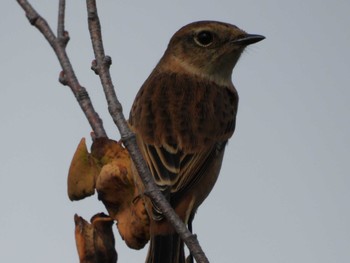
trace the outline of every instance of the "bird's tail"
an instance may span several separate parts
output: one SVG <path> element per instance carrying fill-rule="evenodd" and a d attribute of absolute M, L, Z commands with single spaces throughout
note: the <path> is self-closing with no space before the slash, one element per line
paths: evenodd
<path fill-rule="evenodd" d="M 147 258 L 146 263 L 185 263 L 184 244 L 179 235 L 175 233 L 176 234 L 162 235 L 158 235 L 151 237 L 149 250 Z"/>

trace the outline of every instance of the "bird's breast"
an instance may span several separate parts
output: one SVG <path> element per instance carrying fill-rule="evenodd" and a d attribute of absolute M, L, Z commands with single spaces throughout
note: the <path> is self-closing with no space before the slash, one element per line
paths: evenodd
<path fill-rule="evenodd" d="M 145 143 L 158 146 L 167 146 L 176 147 L 189 152 L 195 152 L 222 140 L 227 140 L 233 133 L 235 126 L 235 118 L 237 110 L 238 100 L 238 96 L 233 86 L 229 87 L 217 85 L 216 83 L 194 76 L 184 74 L 166 73 L 153 73 L 141 88 L 136 98 L 131 111 L 130 118 L 130 122 L 136 133 L 140 136 Z"/>

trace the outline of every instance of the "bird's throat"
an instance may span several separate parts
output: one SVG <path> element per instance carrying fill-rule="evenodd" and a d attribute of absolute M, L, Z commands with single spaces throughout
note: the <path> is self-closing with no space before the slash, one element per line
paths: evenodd
<path fill-rule="evenodd" d="M 232 70 L 233 69 L 225 67 L 219 68 L 214 68 L 212 64 L 206 67 L 199 67 L 185 60 L 179 58 L 175 56 L 171 55 L 166 57 L 166 59 L 162 60 L 157 67 L 162 71 L 190 75 L 197 76 L 206 80 L 208 80 L 220 86 L 225 86 L 229 87 L 232 86 L 232 82 L 231 78 Z"/>

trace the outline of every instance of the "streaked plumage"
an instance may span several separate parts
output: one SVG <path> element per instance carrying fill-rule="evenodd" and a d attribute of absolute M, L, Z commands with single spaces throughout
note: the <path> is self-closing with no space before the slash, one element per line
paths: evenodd
<path fill-rule="evenodd" d="M 208 195 L 215 183 L 219 173 L 226 143 L 235 130 L 235 126 L 238 103 L 238 96 L 231 80 L 232 71 L 246 45 L 262 40 L 263 36 L 255 35 L 250 35 L 232 25 L 224 23 L 211 21 L 202 21 L 190 24 L 182 28 L 173 36 L 163 57 L 141 88 L 136 97 L 130 115 L 130 125 L 137 136 L 138 144 L 156 182 L 181 218 L 187 223 L 193 219 L 195 211 Z M 160 263 L 173 263 L 184 262 L 184 255 L 182 242 L 162 216 L 161 212 L 153 205 L 152 209 L 151 240 L 150 252 L 147 262 Z"/>

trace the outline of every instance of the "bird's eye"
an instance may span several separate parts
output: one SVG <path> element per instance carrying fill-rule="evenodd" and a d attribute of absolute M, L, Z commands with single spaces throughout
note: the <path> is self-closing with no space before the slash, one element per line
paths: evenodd
<path fill-rule="evenodd" d="M 212 33 L 208 31 L 201 31 L 196 35 L 194 39 L 197 44 L 203 47 L 207 47 L 211 45 L 213 42 L 213 38 L 214 38 Z"/>

